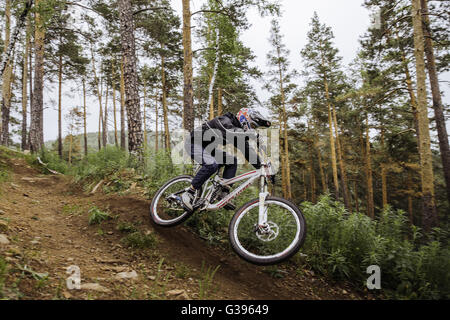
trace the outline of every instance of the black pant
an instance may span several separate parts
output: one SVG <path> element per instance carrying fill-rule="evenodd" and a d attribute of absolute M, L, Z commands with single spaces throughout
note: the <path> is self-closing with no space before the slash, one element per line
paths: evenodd
<path fill-rule="evenodd" d="M 202 166 L 192 181 L 192 186 L 198 190 L 212 175 L 218 171 L 221 166 L 224 166 L 223 177 L 225 179 L 229 179 L 233 178 L 236 174 L 237 170 L 237 161 L 236 157 L 234 157 L 219 149 L 214 149 L 213 154 L 209 154 L 201 145 L 191 144 L 190 153 L 191 158 Z"/>

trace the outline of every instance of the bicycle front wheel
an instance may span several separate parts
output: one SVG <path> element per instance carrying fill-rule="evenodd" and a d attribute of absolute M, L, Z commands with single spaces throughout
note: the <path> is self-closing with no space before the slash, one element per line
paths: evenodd
<path fill-rule="evenodd" d="M 150 209 L 150 215 L 152 219 L 157 225 L 168 227 L 177 225 L 185 221 L 188 217 L 192 215 L 192 211 L 185 210 L 181 202 L 181 196 L 185 189 L 190 186 L 192 180 L 192 176 L 186 175 L 181 175 L 170 180 L 157 191 L 153 198 Z"/>
<path fill-rule="evenodd" d="M 306 234 L 306 225 L 304 217 L 300 210 L 291 202 L 285 199 L 277 197 L 267 197 L 264 204 L 267 215 L 267 223 L 263 229 L 258 226 L 259 206 L 259 199 L 251 200 L 243 206 L 236 212 L 231 221 L 229 228 L 229 234 L 230 242 L 234 251 L 242 258 L 251 263 L 259 265 L 270 265 L 279 263 L 291 257 L 298 252 L 304 241 Z"/>

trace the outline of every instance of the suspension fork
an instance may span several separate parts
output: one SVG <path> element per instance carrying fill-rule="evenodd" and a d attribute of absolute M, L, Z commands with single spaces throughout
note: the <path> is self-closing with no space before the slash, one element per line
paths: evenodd
<path fill-rule="evenodd" d="M 265 202 L 266 198 L 269 194 L 267 187 L 267 185 L 265 182 L 265 177 L 261 174 L 260 181 L 260 185 L 259 202 L 259 206 L 258 225 L 261 226 L 265 226 L 267 223 L 267 206 L 265 206 Z"/>

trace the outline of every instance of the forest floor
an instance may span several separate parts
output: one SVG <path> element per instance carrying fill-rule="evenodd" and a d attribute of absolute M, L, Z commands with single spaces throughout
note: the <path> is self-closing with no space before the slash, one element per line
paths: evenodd
<path fill-rule="evenodd" d="M 241 260 L 227 247 L 212 246 L 184 226 L 166 229 L 160 228 L 150 222 L 148 211 L 150 201 L 137 192 L 123 195 L 85 192 L 74 186 L 70 177 L 61 175 L 43 175 L 20 157 L 0 158 L 0 161 L 10 169 L 8 179 L 0 184 L 0 263 L 3 258 L 3 269 L 0 264 L 0 298 L 16 299 L 250 299 L 290 300 L 297 299 L 374 299 L 370 294 L 356 290 L 346 283 L 327 280 L 307 269 L 300 268 L 288 262 L 276 267 L 258 267 Z M 118 229 L 118 224 L 135 224 L 141 233 L 156 238 L 156 245 L 150 248 L 136 249 L 127 247 L 121 240 L 126 235 Z M 94 226 L 88 223 L 89 209 L 95 206 L 108 211 L 114 217 Z M 68 266 L 79 266 L 81 278 L 81 289 L 68 289 L 66 279 L 71 275 L 67 272 Z"/>

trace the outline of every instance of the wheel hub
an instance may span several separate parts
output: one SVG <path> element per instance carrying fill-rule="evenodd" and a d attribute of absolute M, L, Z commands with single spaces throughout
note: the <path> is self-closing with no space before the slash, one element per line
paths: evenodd
<path fill-rule="evenodd" d="M 279 228 L 277 224 L 271 221 L 269 221 L 265 224 L 260 226 L 257 226 L 256 231 L 256 236 L 262 241 L 267 242 L 272 241 L 277 238 L 277 237 L 279 233 Z"/>

